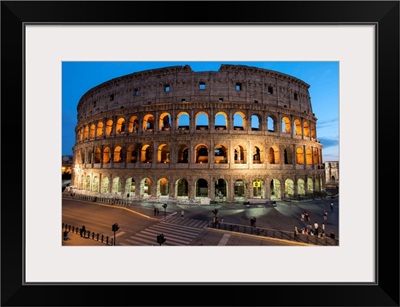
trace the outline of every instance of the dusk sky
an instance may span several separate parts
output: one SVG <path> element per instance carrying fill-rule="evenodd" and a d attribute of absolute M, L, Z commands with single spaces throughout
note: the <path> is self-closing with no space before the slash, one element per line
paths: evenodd
<path fill-rule="evenodd" d="M 81 97 L 91 88 L 111 79 L 139 71 L 165 67 L 189 65 L 195 71 L 218 71 L 221 64 L 229 64 L 244 65 L 272 70 L 287 74 L 302 80 L 310 85 L 309 90 L 313 112 L 317 118 L 317 138 L 323 145 L 322 151 L 323 161 L 339 161 L 339 62 L 62 62 L 62 155 L 73 155 L 72 148 L 75 143 L 75 127 L 77 123 L 77 105 Z"/>

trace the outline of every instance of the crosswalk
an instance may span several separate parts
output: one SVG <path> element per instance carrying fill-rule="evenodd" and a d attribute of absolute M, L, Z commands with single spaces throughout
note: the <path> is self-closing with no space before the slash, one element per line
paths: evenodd
<path fill-rule="evenodd" d="M 167 246 L 186 246 L 202 232 L 204 227 L 207 225 L 207 221 L 177 217 L 171 217 L 166 220 L 164 220 L 149 227 L 116 244 L 122 246 L 144 246 L 159 245 L 156 240 L 158 234 L 164 234 L 164 237 L 168 240 L 162 245 Z"/>

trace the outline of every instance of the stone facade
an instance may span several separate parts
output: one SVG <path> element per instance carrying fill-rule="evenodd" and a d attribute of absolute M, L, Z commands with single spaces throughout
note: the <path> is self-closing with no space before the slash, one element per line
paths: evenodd
<path fill-rule="evenodd" d="M 73 183 L 81 192 L 102 196 L 116 196 L 139 200 L 169 201 L 207 203 L 211 201 L 225 202 L 248 201 L 304 196 L 322 192 L 325 188 L 325 175 L 322 160 L 322 146 L 317 139 L 316 123 L 317 119 L 313 113 L 308 90 L 309 85 L 294 77 L 274 71 L 241 65 L 222 65 L 218 71 L 195 72 L 188 65 L 143 71 L 113 79 L 93 88 L 83 95 L 78 104 L 78 123 L 76 127 L 76 143 L 73 149 L 74 157 Z"/>
<path fill-rule="evenodd" d="M 325 167 L 325 173 L 326 181 L 326 185 L 333 186 L 339 186 L 339 162 L 337 161 L 328 161 L 324 163 Z"/>

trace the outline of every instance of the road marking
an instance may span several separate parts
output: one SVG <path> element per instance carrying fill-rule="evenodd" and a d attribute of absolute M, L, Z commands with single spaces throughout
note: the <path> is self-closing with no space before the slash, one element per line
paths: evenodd
<path fill-rule="evenodd" d="M 224 234 L 219 243 L 218 242 L 218 246 L 225 245 L 226 245 L 226 244 L 228 241 L 231 235 L 229 234 Z"/>
<path fill-rule="evenodd" d="M 116 233 L 115 237 L 118 237 L 125 234 L 127 232 L 118 232 L 120 233 Z"/>

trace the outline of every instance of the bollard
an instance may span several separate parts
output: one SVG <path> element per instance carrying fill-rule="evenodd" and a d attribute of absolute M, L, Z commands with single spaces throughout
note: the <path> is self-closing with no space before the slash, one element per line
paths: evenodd
<path fill-rule="evenodd" d="M 106 243 L 108 246 L 109 239 L 108 235 L 106 238 Z"/>
<path fill-rule="evenodd" d="M 74 226 L 72 226 L 72 232 L 74 232 Z"/>
<path fill-rule="evenodd" d="M 92 240 L 94 240 L 94 235 L 95 235 L 93 231 L 92 233 Z"/>
<path fill-rule="evenodd" d="M 104 235 L 101 235 L 101 241 L 103 244 L 104 239 Z"/>
<path fill-rule="evenodd" d="M 87 231 L 88 235 L 88 238 L 90 238 L 90 231 Z"/>
<path fill-rule="evenodd" d="M 71 226 L 70 224 L 68 230 L 71 231 Z"/>
<path fill-rule="evenodd" d="M 76 234 L 78 234 L 79 230 L 79 228 L 77 227 L 74 229 L 76 230 Z"/>

